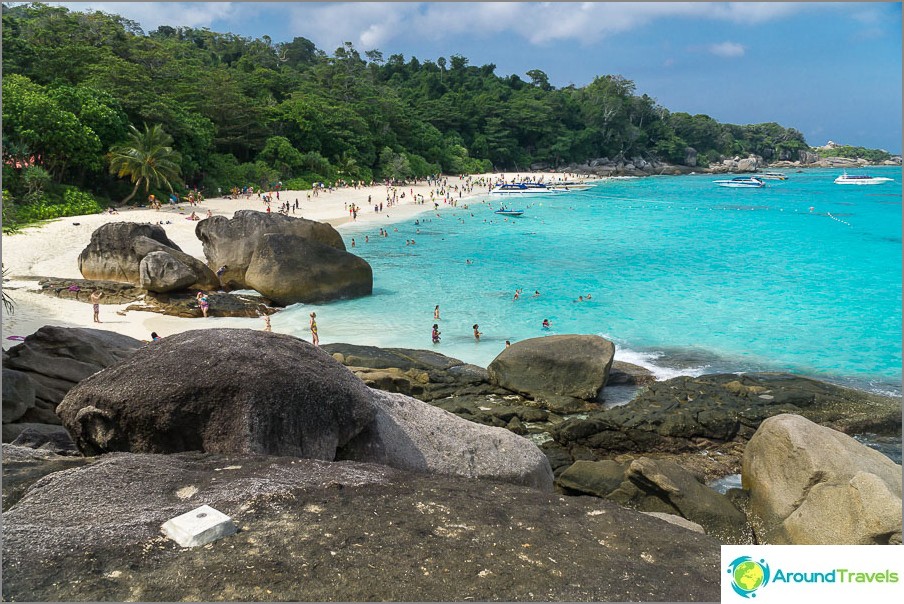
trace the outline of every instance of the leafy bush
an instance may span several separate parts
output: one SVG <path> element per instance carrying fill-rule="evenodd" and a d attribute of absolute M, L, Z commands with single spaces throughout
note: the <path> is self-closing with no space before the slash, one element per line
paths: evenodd
<path fill-rule="evenodd" d="M 862 147 L 849 146 L 840 146 L 829 149 L 818 149 L 817 153 L 821 158 L 832 157 L 843 157 L 857 159 L 864 159 L 871 162 L 879 162 L 887 160 L 892 156 L 887 152 L 880 149 L 869 149 Z"/>
<path fill-rule="evenodd" d="M 300 178 L 293 178 L 286 180 L 283 184 L 283 190 L 308 190 L 312 189 L 312 184 L 308 181 L 304 179 Z"/>

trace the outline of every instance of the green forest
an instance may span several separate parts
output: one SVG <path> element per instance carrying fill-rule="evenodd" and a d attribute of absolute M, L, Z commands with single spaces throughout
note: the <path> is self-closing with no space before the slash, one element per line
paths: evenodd
<path fill-rule="evenodd" d="M 202 29 L 162 26 L 146 34 L 135 22 L 113 14 L 72 12 L 64 8 L 35 4 L 3 7 L 3 218 L 5 227 L 50 217 L 98 211 L 110 204 L 145 202 L 148 193 L 165 194 L 196 189 L 209 196 L 243 186 L 307 189 L 315 182 L 398 181 L 440 173 L 461 174 L 542 167 L 553 169 L 595 158 L 646 158 L 681 164 L 689 146 L 697 151 L 697 163 L 704 166 L 725 156 L 756 154 L 768 159 L 798 159 L 798 151 L 810 149 L 800 131 L 773 123 L 749 125 L 722 124 L 705 115 L 670 112 L 621 75 L 601 75 L 584 87 L 553 88 L 546 73 L 533 69 L 522 76 L 497 76 L 494 65 L 473 66 L 461 55 L 427 60 L 356 49 L 350 42 L 328 54 L 301 36 L 283 44 Z"/>

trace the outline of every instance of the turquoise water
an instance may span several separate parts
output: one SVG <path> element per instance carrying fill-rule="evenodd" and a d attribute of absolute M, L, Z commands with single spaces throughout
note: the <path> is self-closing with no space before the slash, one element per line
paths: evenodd
<path fill-rule="evenodd" d="M 374 268 L 374 296 L 322 305 L 296 305 L 275 316 L 273 328 L 309 339 L 308 312 L 316 310 L 321 341 L 430 349 L 434 305 L 440 304 L 442 340 L 436 351 L 486 367 L 504 347 L 504 341 L 567 333 L 600 334 L 616 343 L 616 358 L 650 367 L 660 378 L 726 371 L 788 371 L 886 393 L 900 394 L 902 317 L 901 168 L 870 168 L 868 173 L 895 178 L 895 182 L 874 186 L 843 186 L 832 183 L 840 170 L 789 171 L 787 181 L 769 181 L 765 189 L 726 189 L 713 185 L 714 175 L 606 180 L 589 191 L 506 200 L 508 206 L 526 209 L 523 217 L 505 219 L 493 214 L 500 199 L 483 196 L 441 208 L 401 223 L 352 224 L 339 228 L 348 246 L 356 238 L 356 252 Z M 473 337 L 474 322 L 484 334 L 479 343 Z M 389 237 L 379 237 L 380 226 L 389 229 Z M 513 300 L 515 288 L 524 288 L 520 299 Z M 552 322 L 549 331 L 540 327 L 544 318 Z"/>

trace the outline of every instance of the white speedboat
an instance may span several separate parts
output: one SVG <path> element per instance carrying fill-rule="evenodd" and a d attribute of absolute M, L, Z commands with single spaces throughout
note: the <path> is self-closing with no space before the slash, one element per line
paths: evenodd
<path fill-rule="evenodd" d="M 883 184 L 887 182 L 893 182 L 893 178 L 881 177 L 876 177 L 864 174 L 848 175 L 845 170 L 841 176 L 837 177 L 834 181 L 835 184 L 873 185 Z"/>
<path fill-rule="evenodd" d="M 731 179 L 727 179 L 712 181 L 720 187 L 738 188 L 761 188 L 766 186 L 765 182 L 759 178 L 755 177 L 736 177 Z"/>
<path fill-rule="evenodd" d="M 490 192 L 491 195 L 501 195 L 505 196 L 512 195 L 534 195 L 560 193 L 564 191 L 554 190 L 542 183 L 512 183 L 508 184 L 497 184 Z"/>
<path fill-rule="evenodd" d="M 518 209 L 510 209 L 502 208 L 493 212 L 498 215 L 511 216 L 520 216 L 524 214 L 524 210 Z"/>
<path fill-rule="evenodd" d="M 759 178 L 767 180 L 787 180 L 787 176 L 783 173 L 779 172 L 764 172 L 759 175 Z"/>

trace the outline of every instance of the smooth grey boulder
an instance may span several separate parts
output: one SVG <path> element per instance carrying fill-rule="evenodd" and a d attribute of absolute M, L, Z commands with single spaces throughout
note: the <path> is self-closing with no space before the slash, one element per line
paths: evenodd
<path fill-rule="evenodd" d="M 340 601 L 443 602 L 447 601 L 656 602 L 719 601 L 721 572 L 718 541 L 606 501 L 585 497 L 572 497 L 511 484 L 403 471 L 374 464 L 323 461 L 272 456 L 187 453 L 164 455 L 115 453 L 88 460 L 88 465 L 52 473 L 31 484 L 3 515 L 2 593 L 4 601 L 280 601 L 297 602 Z M 160 535 L 162 522 L 206 504 L 231 517 L 240 531 L 202 548 L 184 549 Z M 83 459 L 56 458 L 53 463 L 76 465 Z M 25 458 L 19 466 L 45 463 Z"/>
<path fill-rule="evenodd" d="M 531 398 L 537 398 L 561 396 L 590 401 L 596 400 L 607 381 L 615 350 L 613 343 L 601 337 L 593 335 L 558 335 L 530 339 L 517 342 L 506 348 L 491 362 L 487 369 L 491 383 L 522 394 Z"/>
<path fill-rule="evenodd" d="M 223 283 L 234 289 L 241 289 L 250 287 L 245 280 L 245 273 L 260 240 L 266 234 L 279 234 L 294 235 L 306 240 L 329 246 L 342 251 L 346 249 L 340 234 L 329 224 L 306 219 L 250 210 L 240 210 L 235 212 L 232 219 L 221 216 L 216 216 L 200 221 L 195 228 L 196 235 L 202 242 L 204 254 L 210 267 L 217 269 L 223 266 L 228 266 L 221 277 Z"/>
<path fill-rule="evenodd" d="M 177 244 L 170 240 L 161 226 L 128 222 L 115 222 L 103 225 L 92 233 L 90 243 L 80 254 L 78 259 L 79 269 L 85 279 L 96 280 L 105 280 L 135 284 L 139 283 L 139 264 L 143 255 L 132 248 L 136 237 L 146 237 L 168 248 L 181 251 Z"/>
<path fill-rule="evenodd" d="M 376 415 L 372 424 L 340 449 L 336 458 L 383 464 L 399 469 L 462 476 L 470 478 L 489 478 L 551 491 L 553 486 L 553 476 L 548 459 L 534 443 L 503 428 L 488 427 L 462 419 L 453 414 L 403 394 L 382 392 L 373 390 Z"/>
<path fill-rule="evenodd" d="M 4 367 L 2 371 L 2 423 L 6 424 L 20 419 L 26 412 L 35 405 L 35 388 L 26 374 Z"/>
<path fill-rule="evenodd" d="M 220 288 L 220 280 L 212 270 L 203 262 L 181 251 L 162 244 L 155 240 L 144 236 L 138 236 L 133 240 L 132 247 L 136 254 L 143 259 L 154 252 L 164 252 L 191 272 L 194 276 L 194 280 L 186 285 L 187 289 L 216 290 Z M 141 276 L 139 269 L 139 281 Z"/>
<path fill-rule="evenodd" d="M 373 272 L 371 266 L 363 259 L 351 253 L 295 235 L 267 233 L 260 237 L 245 271 L 245 284 L 278 304 L 285 306 L 299 302 L 312 303 L 370 295 L 373 288 Z"/>
<path fill-rule="evenodd" d="M 76 385 L 56 409 L 80 450 L 88 456 L 114 451 L 157 453 L 200 451 L 223 453 L 256 453 L 333 460 L 337 447 L 344 445 L 374 419 L 371 391 L 344 367 L 318 348 L 293 336 L 247 329 L 206 329 L 171 335 Z"/>
<path fill-rule="evenodd" d="M 750 512 L 759 542 L 769 544 L 803 544 L 842 545 L 901 544 L 902 520 L 902 467 L 880 453 L 837 431 L 820 426 L 798 415 L 782 414 L 764 420 L 745 448 L 742 464 L 742 487 L 749 491 Z"/>
<path fill-rule="evenodd" d="M 157 251 L 147 254 L 141 261 L 139 267 L 139 285 L 144 289 L 155 292 L 164 293 L 184 289 L 197 281 L 197 276 L 189 267 L 179 261 L 169 253 L 161 251 Z"/>

